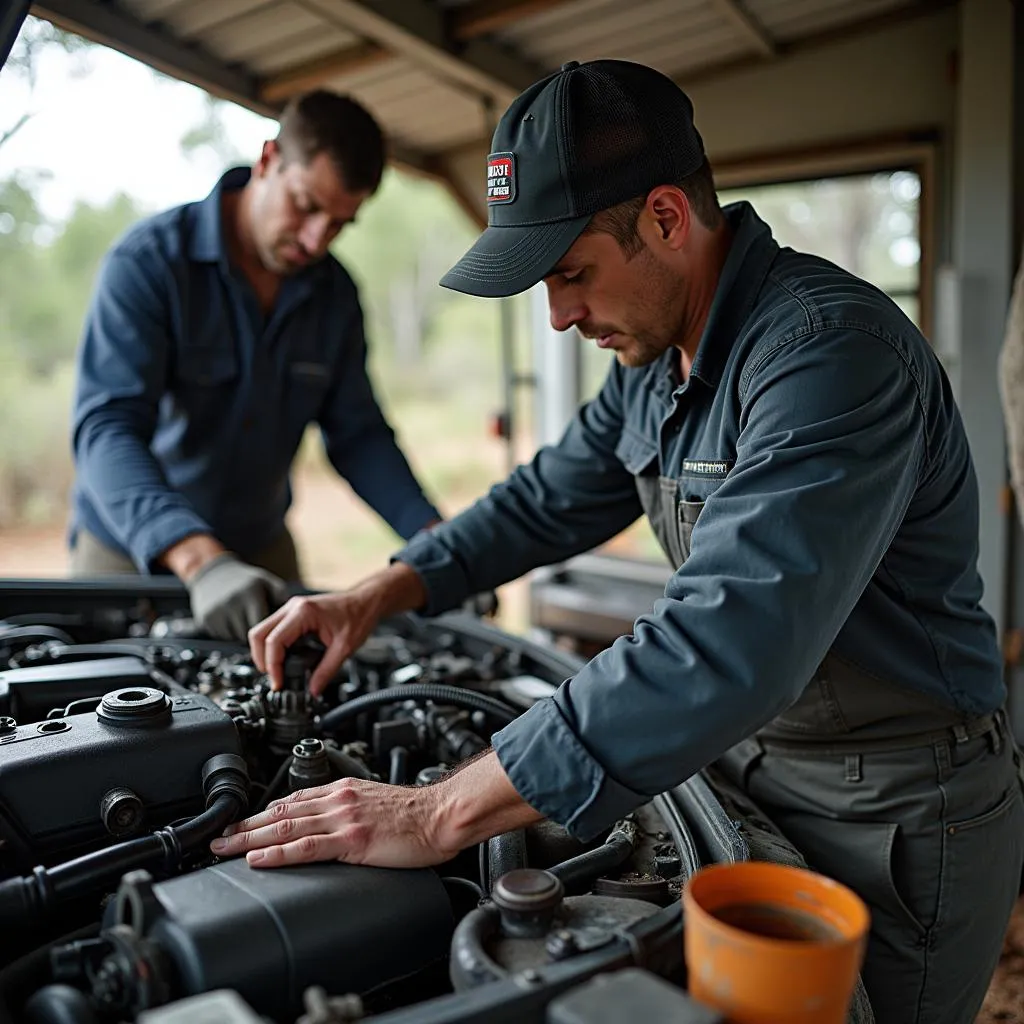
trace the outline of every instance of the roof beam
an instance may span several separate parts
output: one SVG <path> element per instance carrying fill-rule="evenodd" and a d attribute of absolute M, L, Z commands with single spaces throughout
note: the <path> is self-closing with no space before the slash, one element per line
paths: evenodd
<path fill-rule="evenodd" d="M 383 63 L 393 58 L 393 53 L 376 44 L 363 42 L 354 46 L 349 46 L 313 61 L 299 64 L 291 70 L 276 74 L 264 80 L 260 90 L 261 97 L 265 102 L 273 104 L 288 100 L 293 96 L 316 88 L 331 80 Z"/>
<path fill-rule="evenodd" d="M 441 79 L 491 98 L 502 108 L 544 74 L 544 70 L 484 39 L 475 39 L 461 45 L 449 31 L 445 12 L 426 0 L 296 0 L 308 9 L 352 32 L 425 68 Z"/>
<path fill-rule="evenodd" d="M 849 24 L 817 31 L 780 44 L 776 47 L 778 59 L 782 59 L 889 28 L 923 17 L 933 16 L 945 9 L 956 5 L 960 0 L 912 0 L 907 5 L 883 11 Z M 681 71 L 673 73 L 672 77 L 685 89 L 717 78 L 763 66 L 763 57 L 741 57 L 707 65 L 692 72 Z"/>
<path fill-rule="evenodd" d="M 42 0 L 32 6 L 32 13 L 62 28 L 136 58 L 170 75 L 190 82 L 219 97 L 236 102 L 266 116 L 274 116 L 275 110 L 261 99 L 255 77 L 230 68 L 199 47 L 186 44 L 159 29 L 150 27 L 112 5 L 91 0 Z"/>
<path fill-rule="evenodd" d="M 742 0 L 712 0 L 712 6 L 726 17 L 732 25 L 756 51 L 764 57 L 775 57 L 778 53 L 778 48 L 775 42 L 764 29 L 744 7 Z"/>
<path fill-rule="evenodd" d="M 450 12 L 452 33 L 459 41 L 467 41 L 502 30 L 519 21 L 565 4 L 568 0 L 478 0 Z"/>
<path fill-rule="evenodd" d="M 357 45 L 346 47 L 314 61 L 300 64 L 263 81 L 260 96 L 269 103 L 285 101 L 295 95 L 321 86 L 327 82 L 387 61 L 395 54 L 378 44 L 365 41 Z M 450 13 L 449 28 L 453 39 L 461 43 L 498 31 L 525 18 L 561 5 L 570 0 L 479 0 Z"/>

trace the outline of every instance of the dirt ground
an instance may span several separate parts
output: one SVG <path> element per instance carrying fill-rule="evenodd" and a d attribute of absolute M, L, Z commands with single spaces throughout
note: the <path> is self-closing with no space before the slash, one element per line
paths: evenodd
<path fill-rule="evenodd" d="M 1008 929 L 1001 958 L 981 1012 L 976 1020 L 976 1024 L 1024 1024 L 1024 897 L 1018 901 Z"/>
<path fill-rule="evenodd" d="M 296 479 L 296 500 L 290 520 L 309 584 L 319 587 L 340 587 L 349 584 L 384 563 L 389 552 L 395 550 L 400 543 L 365 509 L 339 481 L 323 474 L 312 474 Z M 1008 930 L 1002 957 L 976 1024 L 1024 1024 L 1024 897 L 1018 903 Z M 59 577 L 66 574 L 66 555 L 61 527 L 0 531 L 0 577 Z M 500 625 L 515 633 L 526 629 L 527 595 L 525 586 L 515 584 L 501 590 L 502 610 Z"/>

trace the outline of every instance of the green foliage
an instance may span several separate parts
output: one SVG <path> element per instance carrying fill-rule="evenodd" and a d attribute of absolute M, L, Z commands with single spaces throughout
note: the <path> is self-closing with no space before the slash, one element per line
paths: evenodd
<path fill-rule="evenodd" d="M 245 164 L 246 158 L 232 141 L 224 121 L 224 113 L 229 104 L 212 95 L 206 94 L 204 100 L 204 119 L 184 134 L 179 142 L 183 154 L 190 156 L 205 149 L 211 151 L 222 167 Z"/>
<path fill-rule="evenodd" d="M 37 81 L 39 58 L 44 51 L 56 47 L 77 58 L 72 73 L 77 76 L 87 75 L 89 67 L 88 56 L 92 46 L 87 40 L 57 27 L 48 21 L 34 17 L 27 17 L 4 65 L 5 72 L 21 79 L 30 98 Z M 32 110 L 23 110 L 12 120 L 0 122 L 0 146 L 13 137 L 33 116 Z"/>
<path fill-rule="evenodd" d="M 0 295 L 0 359 L 13 359 L 38 376 L 49 374 L 73 357 L 96 272 L 102 256 L 116 238 L 142 213 L 130 198 L 120 194 L 101 208 L 78 202 L 64 225 L 50 225 L 39 210 L 28 186 L 16 178 L 0 183 L 0 279 L 5 283 Z"/>
<path fill-rule="evenodd" d="M 366 315 L 368 336 L 378 365 L 389 375 L 397 392 L 412 384 L 421 392 L 433 363 L 433 350 L 449 327 L 451 315 L 464 317 L 460 336 L 475 335 L 482 329 L 492 338 L 497 314 L 495 306 L 438 287 L 438 280 L 476 238 L 477 230 L 445 190 L 434 183 L 388 169 L 379 192 L 363 206 L 356 224 L 344 230 L 334 250 L 357 282 Z M 423 359 L 425 348 L 431 348 L 431 360 Z"/>

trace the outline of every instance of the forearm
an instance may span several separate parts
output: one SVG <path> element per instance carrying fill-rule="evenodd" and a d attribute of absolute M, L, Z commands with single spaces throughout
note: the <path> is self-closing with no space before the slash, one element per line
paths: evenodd
<path fill-rule="evenodd" d="M 212 534 L 198 533 L 189 536 L 169 547 L 158 559 L 161 564 L 168 568 L 183 582 L 188 582 L 204 565 L 227 550 Z"/>
<path fill-rule="evenodd" d="M 377 621 L 401 613 L 419 610 L 426 603 L 427 593 L 422 579 L 416 571 L 401 562 L 396 562 L 356 584 L 352 591 L 353 595 L 367 598 L 373 616 Z"/>
<path fill-rule="evenodd" d="M 349 438 L 343 443 L 332 443 L 328 438 L 328 454 L 336 470 L 349 484 L 357 495 L 379 515 L 398 535 L 407 540 L 426 527 L 441 520 L 440 513 L 428 499 L 389 427 L 382 421 L 357 436 Z"/>
<path fill-rule="evenodd" d="M 492 590 L 540 566 L 560 561 L 598 546 L 635 521 L 641 510 L 633 480 L 614 480 L 604 493 L 575 487 L 578 478 L 567 465 L 566 453 L 550 448 L 539 453 L 531 465 L 523 467 L 464 512 L 427 533 L 418 534 L 395 558 L 412 566 L 424 579 L 428 596 L 426 612 L 432 615 L 456 607 L 471 594 Z"/>
<path fill-rule="evenodd" d="M 436 785 L 438 801 L 435 819 L 439 834 L 439 844 L 443 849 L 460 850 L 501 833 L 521 828 L 540 820 L 544 817 L 527 804 L 513 786 L 493 750 L 467 763 Z"/>
<path fill-rule="evenodd" d="M 120 417 L 100 413 L 89 416 L 76 430 L 74 447 L 79 480 L 107 527 L 143 570 L 160 561 L 160 556 L 184 538 L 197 534 L 211 534 L 211 528 L 192 508 L 185 497 L 170 487 L 144 439 Z"/>

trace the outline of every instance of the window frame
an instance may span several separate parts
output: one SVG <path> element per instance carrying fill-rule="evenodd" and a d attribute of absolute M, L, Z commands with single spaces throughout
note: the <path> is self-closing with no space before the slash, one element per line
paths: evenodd
<path fill-rule="evenodd" d="M 752 188 L 900 171 L 907 171 L 917 175 L 922 186 L 918 204 L 918 237 L 920 256 L 917 289 L 900 289 L 886 293 L 895 298 L 917 298 L 920 330 L 930 339 L 934 321 L 934 284 L 936 265 L 935 236 L 935 180 L 938 150 L 937 136 L 930 132 L 917 132 L 893 138 L 845 141 L 812 148 L 796 149 L 723 158 L 712 162 L 716 190 L 720 192 L 735 188 Z"/>

